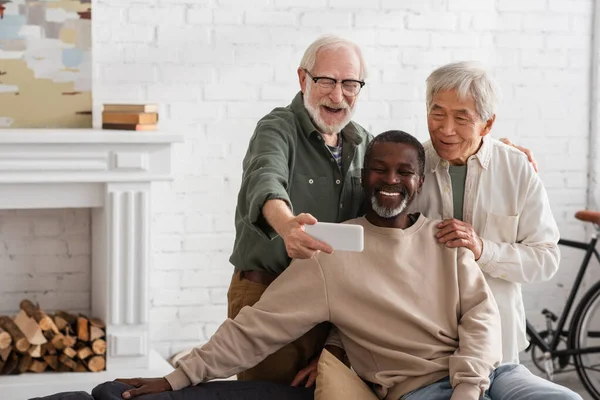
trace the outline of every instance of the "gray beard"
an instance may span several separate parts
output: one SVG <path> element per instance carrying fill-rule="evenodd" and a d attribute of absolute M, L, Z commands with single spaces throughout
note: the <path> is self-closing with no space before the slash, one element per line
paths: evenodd
<path fill-rule="evenodd" d="M 408 197 L 403 197 L 402 201 L 397 208 L 388 208 L 383 206 L 379 204 L 377 199 L 374 194 L 371 197 L 371 205 L 374 212 L 380 217 L 386 219 L 390 219 L 395 217 L 402 213 L 407 207 L 408 203 Z"/>

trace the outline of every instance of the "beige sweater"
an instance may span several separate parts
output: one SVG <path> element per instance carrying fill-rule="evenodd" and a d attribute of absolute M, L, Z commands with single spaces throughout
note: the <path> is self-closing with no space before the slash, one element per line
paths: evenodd
<path fill-rule="evenodd" d="M 363 225 L 365 232 L 365 250 L 361 253 L 338 251 L 332 255 L 320 254 L 310 260 L 296 260 L 270 286 L 256 306 L 243 308 L 235 319 L 225 321 L 208 343 L 180 360 L 177 369 L 166 377 L 174 390 L 216 378 L 228 377 L 255 365 L 270 354 L 299 337 L 320 322 L 330 321 L 338 327 L 341 341 L 357 374 L 375 385 L 377 395 L 381 398 L 396 400 L 406 393 L 450 375 L 455 399 L 477 399 L 489 385 L 489 374 L 502 358 L 498 308 L 471 251 L 445 248 L 434 240 L 436 222 L 421 216 L 414 225 L 405 230 L 376 227 L 363 218 L 346 222 Z"/>

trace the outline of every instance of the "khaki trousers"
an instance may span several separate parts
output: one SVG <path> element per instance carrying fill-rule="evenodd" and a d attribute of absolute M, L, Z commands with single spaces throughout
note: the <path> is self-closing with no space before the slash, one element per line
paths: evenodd
<path fill-rule="evenodd" d="M 330 323 L 326 322 L 318 325 L 301 337 L 269 356 L 255 367 L 238 374 L 238 380 L 246 381 L 255 380 L 267 381 L 289 385 L 296 375 L 298 371 L 307 366 L 311 359 L 319 354 L 323 348 L 330 329 Z M 232 278 L 228 293 L 228 318 L 234 318 L 244 306 L 252 306 L 258 301 L 268 286 L 239 277 L 240 273 L 236 272 Z"/>

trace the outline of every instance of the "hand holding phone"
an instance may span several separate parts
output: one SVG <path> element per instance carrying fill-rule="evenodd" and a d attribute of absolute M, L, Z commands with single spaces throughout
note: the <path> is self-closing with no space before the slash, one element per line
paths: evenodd
<path fill-rule="evenodd" d="M 358 225 L 335 223 L 318 222 L 312 225 L 304 225 L 305 232 L 316 239 L 324 242 L 330 245 L 334 250 L 362 252 L 364 247 L 364 236 L 363 227 Z"/>

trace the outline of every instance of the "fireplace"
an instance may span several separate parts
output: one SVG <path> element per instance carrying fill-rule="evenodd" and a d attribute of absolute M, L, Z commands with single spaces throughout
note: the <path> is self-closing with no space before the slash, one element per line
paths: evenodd
<path fill-rule="evenodd" d="M 47 373 L 0 377 L 0 391 L 4 400 L 21 399 L 67 390 L 91 390 L 96 384 L 119 377 L 150 376 L 162 376 L 173 369 L 150 347 L 149 326 L 149 296 L 148 292 L 151 248 L 151 210 L 152 182 L 171 180 L 172 145 L 183 140 L 181 135 L 160 132 L 108 131 L 89 129 L 43 130 L 0 130 L 0 209 L 87 208 L 91 208 L 92 238 L 92 272 L 91 315 L 105 320 L 107 327 L 107 356 L 106 371 L 98 373 Z"/>

